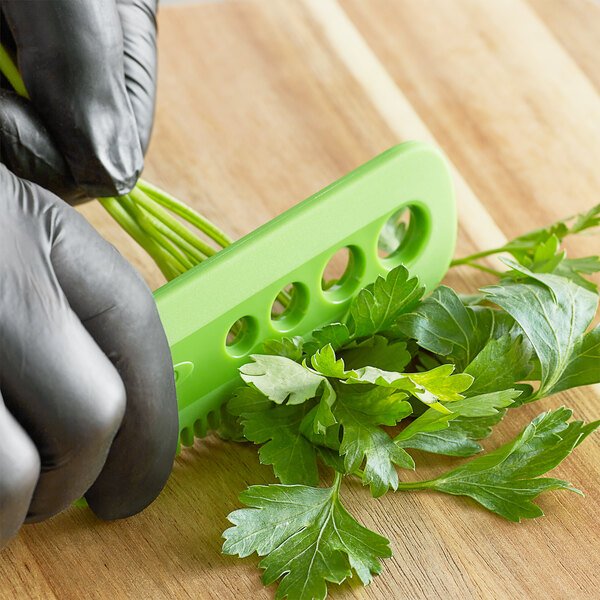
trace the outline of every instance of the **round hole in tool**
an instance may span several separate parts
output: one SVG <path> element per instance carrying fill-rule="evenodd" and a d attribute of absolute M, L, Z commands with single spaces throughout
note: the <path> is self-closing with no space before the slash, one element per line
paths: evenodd
<path fill-rule="evenodd" d="M 308 303 L 308 290 L 306 286 L 299 282 L 294 282 L 283 287 L 278 294 L 273 302 L 271 309 L 271 319 L 275 328 L 282 332 L 287 332 L 294 328 L 301 320 L 305 314 Z"/>
<path fill-rule="evenodd" d="M 409 260 L 415 257 L 421 249 L 427 238 L 427 220 L 423 209 L 417 205 L 405 205 L 391 215 L 384 223 L 380 231 L 377 244 L 377 249 L 380 260 L 385 267 L 391 268 L 403 261 Z"/>
<path fill-rule="evenodd" d="M 323 270 L 321 280 L 321 285 L 324 295 L 330 300 L 336 302 L 344 301 L 349 298 L 359 285 L 365 268 L 364 252 L 357 246 L 349 246 L 338 249 L 331 257 Z"/>
<path fill-rule="evenodd" d="M 250 316 L 246 316 L 237 320 L 230 328 L 226 337 L 226 348 L 228 353 L 234 357 L 241 357 L 250 352 L 256 341 L 258 330 L 257 322 L 255 318 Z"/>
<path fill-rule="evenodd" d="M 184 361 L 174 365 L 174 371 L 175 381 L 176 385 L 180 385 L 194 370 L 194 364 L 189 361 Z"/>

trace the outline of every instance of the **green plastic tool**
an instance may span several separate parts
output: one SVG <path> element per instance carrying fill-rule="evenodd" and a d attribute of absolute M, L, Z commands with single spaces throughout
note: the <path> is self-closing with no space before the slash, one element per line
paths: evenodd
<path fill-rule="evenodd" d="M 430 290 L 444 277 L 453 254 L 456 236 L 456 210 L 450 173 L 439 150 L 419 142 L 408 142 L 390 149 L 231 245 L 156 291 L 155 297 L 171 348 L 175 369 L 182 445 L 192 445 L 195 437 L 205 436 L 212 416 L 240 382 L 238 369 L 265 339 L 286 335 L 307 335 L 315 328 L 338 319 L 343 315 L 356 291 L 397 265 L 404 264 Z M 397 250 L 383 259 L 378 255 L 378 241 L 381 230 L 391 217 L 404 207 L 410 208 L 411 218 L 405 237 Z M 349 248 L 350 260 L 346 272 L 335 285 L 323 290 L 323 273 L 332 256 L 342 248 Z M 271 310 L 282 288 L 292 283 L 296 292 L 281 318 L 272 319 Z M 227 342 L 232 326 L 239 325 L 234 341 Z"/>

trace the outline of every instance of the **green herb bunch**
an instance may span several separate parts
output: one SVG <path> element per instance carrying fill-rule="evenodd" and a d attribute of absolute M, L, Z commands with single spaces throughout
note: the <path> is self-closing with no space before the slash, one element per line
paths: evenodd
<path fill-rule="evenodd" d="M 376 498 L 390 491 L 428 490 L 469 497 L 487 509 L 514 522 L 544 514 L 534 500 L 544 491 L 563 489 L 581 493 L 566 481 L 544 476 L 600 425 L 570 419 L 573 411 L 564 407 L 539 414 L 517 437 L 491 452 L 484 453 L 429 481 L 404 480 L 402 473 L 416 468 L 410 450 L 466 458 L 482 452 L 480 443 L 513 408 L 568 389 L 600 382 L 600 327 L 590 328 L 598 306 L 598 288 L 585 276 L 600 271 L 598 256 L 569 259 L 560 247 L 565 236 L 589 230 L 600 224 L 600 204 L 587 213 L 517 238 L 503 247 L 454 261 L 453 265 L 468 265 L 494 273 L 498 281 L 467 297 L 441 285 L 426 297 L 417 279 L 401 265 L 359 292 L 341 322 L 327 324 L 306 338 L 295 337 L 265 342 L 263 351 L 240 369 L 245 386 L 238 389 L 224 408 L 220 434 L 227 438 L 258 444 L 261 463 L 272 465 L 278 484 L 251 486 L 239 496 L 245 507 L 228 515 L 233 526 L 226 531 L 223 552 L 244 557 L 257 552 L 266 585 L 279 581 L 276 597 L 297 600 L 326 598 L 328 582 L 338 584 L 356 575 L 365 586 L 382 568 L 381 560 L 391 556 L 389 540 L 363 526 L 344 507 L 341 497 L 343 479 L 356 477 Z M 506 272 L 493 271 L 479 261 L 492 254 L 505 254 Z M 333 481 L 329 487 L 318 486 L 322 479 Z"/>

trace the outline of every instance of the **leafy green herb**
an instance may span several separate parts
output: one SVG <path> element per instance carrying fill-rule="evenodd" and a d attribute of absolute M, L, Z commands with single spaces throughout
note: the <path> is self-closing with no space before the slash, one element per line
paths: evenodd
<path fill-rule="evenodd" d="M 256 444 L 262 444 L 259 451 L 261 463 L 272 465 L 276 477 L 283 483 L 289 484 L 298 483 L 309 485 L 317 485 L 318 481 L 317 456 L 315 447 L 301 432 L 301 425 L 311 407 L 307 405 L 276 405 L 252 388 L 241 388 L 228 405 L 228 410 L 239 417 L 245 438 Z"/>
<path fill-rule="evenodd" d="M 477 458 L 431 481 L 403 484 L 399 489 L 430 489 L 456 495 L 469 496 L 490 510 L 512 521 L 518 521 L 522 518 L 533 518 L 543 515 L 542 510 L 532 501 L 544 491 L 565 489 L 581 493 L 569 483 L 559 479 L 539 477 L 559 464 L 586 437 L 600 425 L 600 420 L 586 425 L 579 421 L 567 422 L 573 412 L 563 407 L 551 412 L 541 414 L 532 421 L 515 440 L 486 455 Z"/>
<path fill-rule="evenodd" d="M 300 404 L 316 396 L 319 391 L 327 382 L 326 378 L 284 356 L 262 355 L 252 355 L 253 362 L 242 366 L 240 370 L 241 376 L 245 382 L 253 385 L 263 394 L 278 405 L 287 401 L 288 405 Z"/>
<path fill-rule="evenodd" d="M 348 343 L 351 338 L 350 332 L 346 324 L 342 323 L 331 323 L 312 332 L 312 340 L 305 344 L 305 349 L 309 355 L 313 354 L 319 349 L 329 344 L 336 350 Z"/>
<path fill-rule="evenodd" d="M 476 441 L 488 437 L 492 431 L 492 427 L 501 421 L 506 411 L 499 411 L 497 414 L 485 417 L 472 418 L 458 417 L 449 421 L 446 428 L 429 432 L 418 433 L 405 442 L 400 442 L 401 447 L 415 449 L 436 454 L 459 457 L 467 457 L 482 451 L 482 446 Z"/>
<path fill-rule="evenodd" d="M 412 358 L 405 341 L 390 340 L 380 335 L 375 335 L 366 339 L 359 343 L 354 342 L 346 346 L 339 354 L 344 361 L 345 365 L 350 369 L 356 369 L 367 366 L 372 366 L 383 370 L 400 372 L 408 365 Z"/>
<path fill-rule="evenodd" d="M 410 338 L 415 339 L 422 348 L 453 361 L 460 370 L 467 366 L 494 335 L 498 327 L 497 320 L 506 320 L 505 315 L 486 307 L 474 306 L 465 306 L 456 293 L 446 286 L 440 286 L 413 311 L 398 318 L 396 324 L 400 331 Z"/>
<path fill-rule="evenodd" d="M 600 325 L 594 329 L 588 332 L 581 338 L 577 342 L 574 346 L 567 363 L 563 371 L 559 382 L 556 383 L 552 389 L 552 393 L 554 393 L 575 387 L 593 384 L 600 382 Z"/>
<path fill-rule="evenodd" d="M 572 411 L 562 408 L 539 416 L 514 439 L 487 455 L 479 444 L 505 416 L 518 414 L 512 408 L 573 387 L 600 382 L 600 327 L 589 329 L 599 304 L 595 286 L 585 277 L 600 270 L 599 257 L 567 258 L 560 243 L 565 236 L 589 230 L 600 223 L 600 206 L 581 216 L 517 238 L 503 247 L 455 262 L 496 273 L 477 261 L 484 256 L 502 252 L 511 255 L 496 284 L 468 296 L 441 285 L 424 299 L 418 281 L 400 266 L 356 295 L 343 319 L 316 329 L 307 339 L 285 338 L 264 343 L 264 354 L 254 356 L 240 371 L 245 384 L 228 403 L 228 412 L 237 418 L 237 434 L 259 445 L 260 461 L 271 465 L 280 484 L 251 487 L 239 497 L 249 507 L 230 514 L 233 527 L 226 531 L 224 551 L 242 556 L 257 552 L 267 585 L 280 579 L 277 598 L 325 598 L 328 582 L 339 583 L 356 573 L 365 585 L 381 568 L 380 559 L 391 555 L 386 539 L 360 526 L 339 502 L 340 485 L 344 478 L 358 478 L 376 498 L 389 491 L 429 490 L 470 497 L 487 509 L 513 521 L 543 514 L 534 501 L 542 492 L 559 489 L 577 490 L 568 482 L 545 476 L 600 424 L 569 421 Z M 479 456 L 430 481 L 408 481 L 401 474 L 416 467 L 410 452 L 414 450 L 457 457 Z M 320 471 L 334 473 L 333 487 L 317 487 Z"/>
<path fill-rule="evenodd" d="M 582 339 L 595 314 L 598 304 L 598 296 L 568 279 L 552 274 L 533 274 L 526 269 L 515 265 L 523 274 L 531 276 L 529 280 L 522 282 L 506 281 L 501 284 L 484 288 L 488 299 L 501 307 L 512 316 L 526 334 L 534 348 L 541 365 L 541 386 L 531 400 L 554 393 L 557 389 L 567 389 L 563 386 L 562 377 L 568 365 L 573 368 L 573 361 L 582 343 Z"/>
<path fill-rule="evenodd" d="M 442 365 L 428 371 L 411 373 L 402 373 L 386 371 L 375 367 L 368 366 L 353 370 L 346 370 L 342 359 L 337 359 L 332 347 L 328 345 L 316 352 L 311 359 L 311 364 L 315 370 L 325 376 L 338 378 L 347 384 L 367 384 L 409 392 L 425 404 L 433 407 L 442 412 L 449 412 L 442 402 L 451 402 L 462 398 L 461 392 L 465 391 L 472 383 L 473 379 L 469 374 L 452 374 L 454 370 L 454 365 Z"/>
<path fill-rule="evenodd" d="M 466 257 L 452 261 L 451 266 L 466 265 L 486 271 L 491 271 L 479 262 L 483 258 L 499 254 L 510 254 L 521 265 L 533 272 L 546 273 L 553 273 L 567 278 L 591 291 L 597 291 L 596 285 L 582 276 L 600 271 L 600 261 L 597 256 L 586 257 L 575 259 L 567 259 L 565 251 L 560 247 L 560 243 L 568 236 L 582 233 L 597 227 L 600 223 L 600 204 L 597 204 L 588 211 L 518 237 L 500 247 L 476 253 Z M 520 278 L 519 273 L 516 271 L 498 275 Z"/>
<path fill-rule="evenodd" d="M 381 572 L 380 559 L 390 557 L 391 550 L 387 539 L 360 525 L 344 507 L 339 498 L 341 476 L 337 474 L 332 488 L 276 485 L 250 487 L 240 495 L 240 500 L 249 507 L 235 511 L 227 517 L 235 525 L 225 532 L 224 553 L 246 557 L 254 552 L 263 557 L 259 566 L 264 569 L 263 582 L 268 585 L 281 578 L 276 597 L 297 600 L 323 600 L 327 595 L 327 582 L 340 584 L 355 573 L 364 585 L 370 583 L 373 574 Z"/>
<path fill-rule="evenodd" d="M 358 292 L 350 307 L 349 316 L 350 330 L 355 338 L 373 335 L 386 330 L 391 326 L 398 315 L 409 310 L 417 304 L 423 294 L 424 289 L 420 286 L 416 277 L 410 278 L 408 271 L 402 266 L 391 271 L 386 278 L 378 277 L 375 282 Z"/>
<path fill-rule="evenodd" d="M 302 337 L 296 336 L 291 338 L 287 337 L 279 339 L 270 339 L 263 342 L 263 353 L 269 355 L 281 356 L 292 360 L 298 362 L 302 359 L 304 343 Z"/>
<path fill-rule="evenodd" d="M 469 395 L 507 388 L 527 378 L 533 370 L 532 359 L 533 349 L 525 336 L 519 333 L 512 332 L 495 339 L 491 339 L 467 366 L 464 371 L 474 377 L 474 382 L 469 391 Z"/>
<path fill-rule="evenodd" d="M 469 456 L 483 450 L 476 441 L 487 437 L 491 432 L 491 427 L 499 422 L 505 414 L 505 408 L 511 406 L 521 393 L 518 389 L 509 389 L 461 399 L 452 405 L 452 414 L 442 415 L 431 408 L 409 424 L 394 440 L 399 445 L 404 448 L 413 448 L 433 453 L 454 456 Z"/>
<path fill-rule="evenodd" d="M 339 395 L 334 410 L 337 419 L 342 425 L 343 434 L 339 454 L 344 457 L 345 472 L 355 474 L 364 462 L 365 464 L 361 477 L 364 484 L 369 485 L 373 496 L 378 497 L 384 494 L 389 488 L 396 489 L 398 485 L 398 475 L 393 465 L 408 469 L 414 469 L 414 462 L 406 451 L 394 443 L 388 434 L 377 425 L 394 425 L 412 412 L 410 404 L 404 400 L 405 394 L 389 394 L 384 390 L 376 389 L 364 394 L 357 393 L 352 389 L 348 387 Z"/>

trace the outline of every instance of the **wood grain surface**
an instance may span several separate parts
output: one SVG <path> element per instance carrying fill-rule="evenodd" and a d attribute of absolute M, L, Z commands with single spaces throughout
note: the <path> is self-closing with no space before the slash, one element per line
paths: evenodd
<path fill-rule="evenodd" d="M 458 254 L 475 251 L 595 204 L 600 200 L 600 64 L 597 59 L 600 7 L 591 0 L 454 0 L 258 0 L 209 3 L 164 8 L 160 15 L 160 70 L 157 120 L 144 176 L 187 201 L 236 236 L 241 236 L 397 142 L 413 138 L 434 140 L 453 162 L 460 216 Z M 87 510 L 73 508 L 47 522 L 25 527 L 0 556 L 0 598 L 91 598 L 273 598 L 274 588 L 263 589 L 255 557 L 242 560 L 220 555 L 221 533 L 227 526 L 226 515 L 239 505 L 236 495 L 250 483 L 273 482 L 270 468 L 259 465 L 254 447 L 224 443 L 211 437 L 182 452 L 164 494 L 143 514 L 122 522 L 101 523 Z M 390 494 L 376 501 L 357 483 L 343 487 L 344 503 L 364 524 L 391 538 L 395 558 L 385 561 L 383 573 L 366 589 L 348 583 L 330 592 L 333 598 L 414 599 L 562 599 L 597 598 L 600 585 L 600 447 L 593 437 L 554 473 L 586 491 L 586 499 L 562 492 L 544 495 L 539 502 L 548 516 L 516 525 L 486 512 L 467 500 L 434 494 Z M 492 449 L 517 432 L 540 410 L 567 404 L 580 419 L 600 419 L 600 387 L 572 391 L 515 411 L 485 446 Z M 141 270 L 152 287 L 160 286 L 162 277 L 141 250 L 93 202 L 82 209 L 87 218 Z M 448 274 L 447 282 L 463 291 L 488 282 L 484 274 L 462 270 Z M 451 460 L 416 454 L 419 476 L 425 478 L 449 467 Z M 599 238 L 587 237 L 567 245 L 571 255 L 600 254 Z"/>

